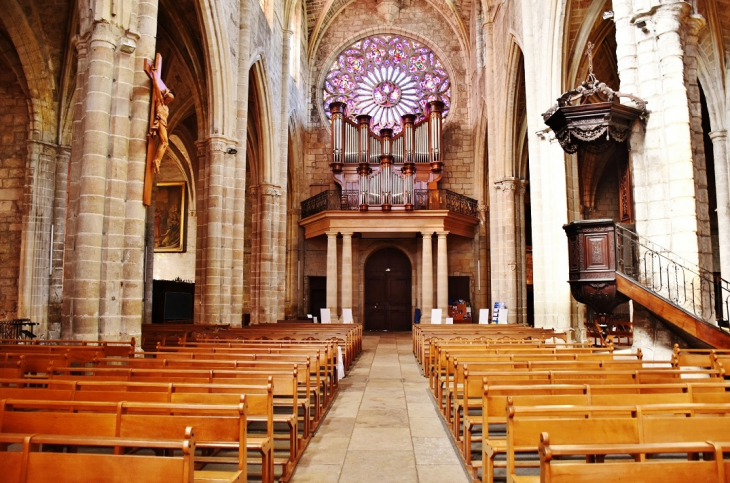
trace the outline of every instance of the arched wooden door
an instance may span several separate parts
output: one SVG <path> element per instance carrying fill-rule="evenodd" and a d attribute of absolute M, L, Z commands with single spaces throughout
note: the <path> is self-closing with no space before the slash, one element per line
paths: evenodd
<path fill-rule="evenodd" d="M 411 329 L 411 266 L 410 261 L 404 253 L 394 248 L 385 248 L 376 252 L 369 257 L 365 266 L 365 330 L 388 331 L 407 331 Z"/>

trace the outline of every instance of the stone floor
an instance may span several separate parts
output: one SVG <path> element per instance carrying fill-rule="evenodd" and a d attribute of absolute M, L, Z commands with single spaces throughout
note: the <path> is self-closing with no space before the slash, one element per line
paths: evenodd
<path fill-rule="evenodd" d="M 460 459 L 429 395 L 428 382 L 422 375 L 412 351 L 411 333 L 366 333 L 363 342 L 363 352 L 356 361 L 347 377 L 340 381 L 340 391 L 324 421 L 306 449 L 291 480 L 292 483 L 389 483 L 393 482 L 416 483 L 466 483 L 470 481 L 461 464 Z"/>

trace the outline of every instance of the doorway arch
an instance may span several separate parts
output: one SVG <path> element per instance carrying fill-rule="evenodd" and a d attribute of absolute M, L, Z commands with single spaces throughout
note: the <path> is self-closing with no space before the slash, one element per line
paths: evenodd
<path fill-rule="evenodd" d="M 365 308 L 364 312 L 365 330 L 386 331 L 407 331 L 411 329 L 411 319 L 412 303 L 411 299 L 412 281 L 412 267 L 408 256 L 396 248 L 389 247 L 378 250 L 369 257 L 365 264 Z"/>

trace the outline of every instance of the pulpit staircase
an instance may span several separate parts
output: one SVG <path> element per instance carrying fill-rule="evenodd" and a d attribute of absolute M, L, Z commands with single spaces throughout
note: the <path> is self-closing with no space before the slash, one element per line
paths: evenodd
<path fill-rule="evenodd" d="M 660 319 L 692 345 L 697 347 L 730 348 L 730 333 L 721 327 L 727 327 L 730 307 L 730 282 L 717 277 L 713 273 L 694 264 L 638 235 L 630 230 L 609 220 L 591 220 L 572 223 L 564 227 L 569 238 L 570 272 L 571 291 L 576 299 L 590 306 L 600 315 L 607 316 L 615 306 L 630 299 L 641 305 Z"/>

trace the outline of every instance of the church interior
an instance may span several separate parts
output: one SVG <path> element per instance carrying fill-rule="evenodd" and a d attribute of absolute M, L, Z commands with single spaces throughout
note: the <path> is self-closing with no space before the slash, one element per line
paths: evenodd
<path fill-rule="evenodd" d="M 651 461 L 703 481 L 723 481 L 730 450 L 721 416 L 728 413 L 723 359 L 730 351 L 730 165 L 726 122 L 730 125 L 730 0 L 4 0 L 0 1 L 0 391 L 0 466 L 14 467 L 13 481 L 67 481 L 46 472 L 61 464 L 93 481 L 105 481 L 86 460 L 50 460 L 52 452 L 79 459 L 78 451 L 51 449 L 93 446 L 108 468 L 125 468 L 110 455 L 131 457 L 152 482 L 179 471 L 185 481 L 339 482 L 440 481 L 612 481 L 625 470 L 651 482 Z M 53 424 L 25 416 L 56 411 L 83 414 L 75 428 L 110 425 L 109 433 L 55 430 Z M 171 422 L 183 428 L 140 433 L 160 411 L 184 413 L 193 403 L 222 407 Z M 580 427 L 593 406 L 613 406 L 614 429 Z M 226 445 L 215 445 L 210 420 L 225 413 L 236 428 Z M 520 442 L 520 420 L 539 419 L 546 429 Z M 661 430 L 658 420 L 687 414 L 688 429 Z M 542 375 L 566 388 L 540 392 Z M 637 434 L 641 435 L 614 440 L 597 434 Z M 103 404 L 119 412 L 108 424 Z M 547 405 L 573 407 L 548 415 Z M 147 415 L 146 403 L 164 405 Z M 143 446 L 142 437 L 165 439 Z"/>

